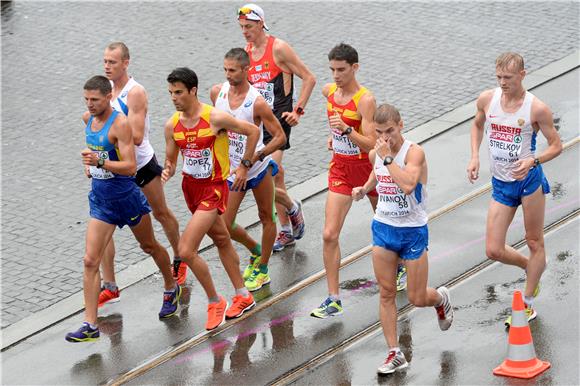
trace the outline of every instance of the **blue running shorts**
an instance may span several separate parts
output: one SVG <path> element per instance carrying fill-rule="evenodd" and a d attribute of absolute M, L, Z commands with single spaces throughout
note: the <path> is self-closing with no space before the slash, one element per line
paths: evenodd
<path fill-rule="evenodd" d="M 96 195 L 91 191 L 89 194 L 90 217 L 94 218 L 110 224 L 116 225 L 120 228 L 126 225 L 130 227 L 138 225 L 143 215 L 150 213 L 151 209 L 142 191 L 134 184 L 134 188 L 125 196 L 119 198 L 107 199 L 102 198 Z"/>
<path fill-rule="evenodd" d="M 278 167 L 275 161 L 271 159 L 269 162 L 267 167 L 259 174 L 246 182 L 246 189 L 240 189 L 239 191 L 245 192 L 252 189 L 256 188 L 261 182 L 264 178 L 267 172 L 271 169 L 272 176 L 275 176 L 278 172 Z M 228 187 L 231 192 L 233 183 L 229 180 L 227 180 Z"/>
<path fill-rule="evenodd" d="M 428 229 L 427 225 L 416 227 L 397 227 L 382 223 L 374 219 L 372 225 L 373 246 L 378 246 L 397 253 L 401 259 L 408 260 L 414 260 L 419 258 L 428 247 Z"/>
<path fill-rule="evenodd" d="M 499 180 L 492 176 L 492 197 L 495 201 L 510 207 L 518 207 L 521 203 L 521 198 L 529 195 L 533 193 L 541 186 L 544 194 L 550 193 L 550 186 L 546 178 L 540 165 L 531 169 L 524 180 L 507 182 Z"/>

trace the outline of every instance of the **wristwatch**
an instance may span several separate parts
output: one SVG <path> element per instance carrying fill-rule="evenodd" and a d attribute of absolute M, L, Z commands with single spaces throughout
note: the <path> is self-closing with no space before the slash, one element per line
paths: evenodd
<path fill-rule="evenodd" d="M 296 113 L 301 116 L 305 114 L 303 113 L 305 113 L 303 108 L 301 107 L 297 107 L 295 110 Z"/>
<path fill-rule="evenodd" d="M 534 167 L 535 167 L 539 166 L 541 162 L 540 162 L 539 158 L 535 158 L 534 161 Z"/>
<path fill-rule="evenodd" d="M 248 159 L 242 159 L 241 162 L 242 165 L 249 169 L 252 167 L 252 162 Z"/>
<path fill-rule="evenodd" d="M 264 150 L 260 150 L 257 154 L 258 154 L 258 158 L 260 161 L 264 161 L 264 159 L 266 156 L 266 154 L 262 151 Z"/>
<path fill-rule="evenodd" d="M 350 134 L 353 130 L 353 128 L 351 127 L 347 127 L 347 129 L 345 129 L 345 131 L 340 135 L 345 136 L 346 136 Z"/>
<path fill-rule="evenodd" d="M 383 165 L 386 166 L 391 164 L 394 160 L 394 158 L 390 156 L 386 156 L 383 162 Z"/>
<path fill-rule="evenodd" d="M 105 163 L 105 160 L 101 158 L 100 157 L 97 161 L 97 163 L 96 167 L 99 168 L 103 168 Z"/>

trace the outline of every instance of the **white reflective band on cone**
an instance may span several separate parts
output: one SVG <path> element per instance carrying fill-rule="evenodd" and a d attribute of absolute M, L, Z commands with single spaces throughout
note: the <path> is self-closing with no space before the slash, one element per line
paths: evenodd
<path fill-rule="evenodd" d="M 512 317 L 511 326 L 516 327 L 523 327 L 527 326 L 527 315 L 525 311 L 513 311 L 512 313 Z"/>
<path fill-rule="evenodd" d="M 511 344 L 508 348 L 508 354 L 507 356 L 509 360 L 516 361 L 525 361 L 534 359 L 536 356 L 534 346 L 532 342 L 528 344 L 520 345 L 515 345 Z"/>

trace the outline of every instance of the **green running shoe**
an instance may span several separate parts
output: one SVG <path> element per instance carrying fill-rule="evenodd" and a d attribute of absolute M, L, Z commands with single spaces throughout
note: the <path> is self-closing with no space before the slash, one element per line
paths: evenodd
<path fill-rule="evenodd" d="M 310 315 L 314 317 L 324 319 L 333 316 L 337 316 L 343 314 L 343 308 L 340 300 L 333 301 L 329 296 L 320 306 L 312 311 Z"/>
<path fill-rule="evenodd" d="M 243 279 L 246 280 L 249 278 L 254 270 L 259 269 L 259 265 L 261 257 L 260 255 L 253 255 L 253 253 L 250 257 L 250 262 L 245 269 L 243 273 Z"/>
<path fill-rule="evenodd" d="M 404 290 L 407 288 L 407 271 L 404 265 L 402 264 L 398 264 L 397 275 L 397 279 L 396 283 L 397 287 L 397 292 Z"/>
<path fill-rule="evenodd" d="M 254 270 L 248 279 L 244 283 L 246 287 L 249 291 L 256 291 L 262 288 L 262 286 L 267 284 L 271 281 L 270 277 L 268 273 L 261 273 L 259 269 L 254 269 Z"/>

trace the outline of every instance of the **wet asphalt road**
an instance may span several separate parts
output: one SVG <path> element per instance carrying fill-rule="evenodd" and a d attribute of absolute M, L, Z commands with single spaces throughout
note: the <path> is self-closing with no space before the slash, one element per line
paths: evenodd
<path fill-rule="evenodd" d="M 307 315 L 324 297 L 326 292 L 324 279 L 273 305 L 213 334 L 210 338 L 132 382 L 136 384 L 210 383 L 215 384 L 264 384 L 377 321 L 377 298 L 369 256 L 341 270 L 341 277 L 346 313 L 343 317 L 324 321 L 312 319 Z M 188 285 L 180 316 L 160 323 L 155 316 L 161 304 L 161 280 L 154 276 L 125 290 L 120 303 L 107 306 L 100 313 L 101 339 L 98 343 L 73 345 L 64 342 L 64 333 L 77 327 L 83 316 L 72 317 L 21 343 L 3 353 L 3 384 L 92 384 L 105 382 L 203 331 L 205 320 L 205 301 L 198 283 Z M 405 376 L 395 376 L 395 383 L 479 383 L 500 382 L 491 377 L 491 362 L 494 366 L 502 362 L 505 337 L 501 330 L 501 322 L 509 311 L 511 290 L 520 283 L 522 275 L 513 270 L 494 267 L 485 272 L 501 272 L 491 278 L 475 278 L 451 291 L 456 298 L 457 320 L 453 330 L 444 335 L 437 329 L 433 310 L 414 311 L 401 325 L 402 334 L 412 341 L 412 366 Z M 433 221 L 430 226 L 430 284 L 436 287 L 483 260 L 483 234 L 488 198 L 486 194 Z M 557 322 L 567 304 L 578 304 L 577 238 L 568 235 L 578 235 L 578 220 L 562 231 L 562 241 L 555 244 L 547 238 L 551 274 L 560 280 L 545 279 L 542 297 L 538 299 L 539 325 L 546 323 L 545 332 L 537 338 L 537 352 L 555 363 L 549 373 L 549 383 L 562 384 L 578 375 L 576 369 L 557 362 L 564 354 L 553 355 L 553 335 L 561 332 L 561 326 L 549 324 Z M 489 177 L 484 161 L 480 183 L 473 187 L 464 181 L 469 125 L 464 124 L 424 144 L 430 164 L 430 207 L 432 211 L 486 183 Z M 374 371 L 384 354 L 383 337 L 379 334 L 363 344 L 352 348 L 310 373 L 297 383 L 374 383 L 384 381 L 375 377 Z M 258 300 L 275 295 L 322 268 L 319 232 L 310 232 L 297 246 L 274 256 L 271 268 L 272 284 L 255 294 Z M 577 146 L 544 167 L 554 189 L 548 197 L 546 225 L 579 207 L 577 166 L 578 150 Z M 560 131 L 564 142 L 578 135 L 578 100 L 554 90 L 579 79 L 577 70 L 538 90 L 536 94 L 544 99 L 552 93 L 554 110 L 559 119 Z M 371 214 L 368 202 L 354 204 L 341 239 L 344 256 L 368 245 Z M 305 201 L 310 229 L 322 228 L 324 193 Z M 231 292 L 214 251 L 210 250 L 203 254 L 209 261 L 218 289 L 228 296 Z M 569 342 L 578 342 L 578 313 L 565 317 L 572 322 L 570 334 L 560 338 L 567 351 L 574 350 Z M 509 236 L 510 244 L 524 236 L 519 216 Z M 485 360 L 480 364 L 474 361 L 472 352 L 479 347 L 487 350 Z M 443 374 L 422 378 L 422 365 Z M 444 155 L 451 149 L 456 153 L 453 163 Z M 406 297 L 401 293 L 399 306 L 406 304 Z M 474 381 L 462 377 L 471 373 Z M 493 353 L 486 344 L 498 349 Z"/>

